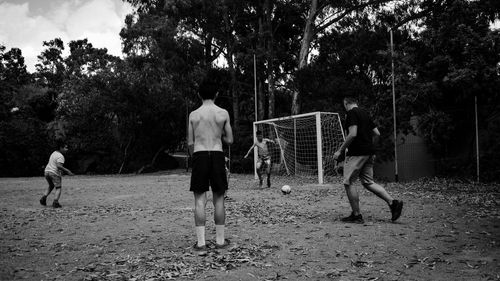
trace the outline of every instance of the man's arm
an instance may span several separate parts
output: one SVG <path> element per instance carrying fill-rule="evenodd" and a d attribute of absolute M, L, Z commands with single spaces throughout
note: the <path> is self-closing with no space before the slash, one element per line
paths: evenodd
<path fill-rule="evenodd" d="M 194 150 L 194 133 L 192 124 L 191 119 L 191 114 L 189 115 L 188 130 L 188 138 L 187 136 L 188 151 L 189 155 L 192 155 Z"/>
<path fill-rule="evenodd" d="M 58 169 L 65 172 L 67 174 L 72 176 L 73 175 L 74 175 L 70 170 L 64 167 L 62 163 L 58 162 L 56 164 Z"/>
<path fill-rule="evenodd" d="M 229 115 L 227 111 L 225 111 L 226 119 L 225 123 L 224 124 L 224 133 L 222 138 L 225 143 L 229 145 L 231 145 L 233 142 L 234 141 L 232 129 L 230 123 L 230 119 Z"/>
<path fill-rule="evenodd" d="M 266 138 L 265 138 L 262 140 L 266 142 L 270 142 L 274 144 L 275 144 L 277 143 L 273 140 Z"/>
<path fill-rule="evenodd" d="M 353 125 L 349 127 L 349 131 L 347 136 L 344 142 L 337 152 L 334 153 L 334 159 L 337 159 L 345 150 L 352 142 L 357 135 L 357 125 Z"/>

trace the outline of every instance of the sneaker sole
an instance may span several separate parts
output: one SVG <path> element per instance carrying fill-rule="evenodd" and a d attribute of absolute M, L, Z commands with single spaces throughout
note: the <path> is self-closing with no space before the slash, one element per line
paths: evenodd
<path fill-rule="evenodd" d="M 399 207 L 395 213 L 397 214 L 391 218 L 393 222 L 399 219 L 402 213 L 403 205 L 403 201 L 399 201 L 402 203 L 399 206 Z"/>
<path fill-rule="evenodd" d="M 359 224 L 363 224 L 366 222 L 362 221 L 343 221 L 341 222 L 348 223 Z"/>

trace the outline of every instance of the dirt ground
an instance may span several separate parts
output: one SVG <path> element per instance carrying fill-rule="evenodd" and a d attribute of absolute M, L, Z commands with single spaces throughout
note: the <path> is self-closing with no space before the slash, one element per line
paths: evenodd
<path fill-rule="evenodd" d="M 62 209 L 41 206 L 38 201 L 46 186 L 44 178 L 0 178 L 0 280 L 234 280 L 500 280 L 500 185 L 475 185 L 456 181 L 434 180 L 400 184 L 387 184 L 386 188 L 395 197 L 405 201 L 402 219 L 392 224 L 387 204 L 363 190 L 360 195 L 365 224 L 345 224 L 339 219 L 351 212 L 339 179 L 328 185 L 302 184 L 278 178 L 272 188 L 259 190 L 251 175 L 231 175 L 229 200 L 226 204 L 227 214 L 226 236 L 234 243 L 234 248 L 227 251 L 210 250 L 206 256 L 197 256 L 190 247 L 195 243 L 192 194 L 188 190 L 189 174 L 179 171 L 146 175 L 63 177 Z M 212 203 L 207 204 L 207 240 L 213 243 L 215 236 Z M 282 195 L 278 187 L 286 183 L 292 186 L 292 194 Z M 46 201 L 51 204 L 53 195 Z"/>

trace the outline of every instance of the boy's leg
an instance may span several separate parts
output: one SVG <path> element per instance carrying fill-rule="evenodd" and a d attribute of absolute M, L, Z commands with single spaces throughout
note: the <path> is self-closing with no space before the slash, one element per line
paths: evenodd
<path fill-rule="evenodd" d="M 267 187 L 269 188 L 271 187 L 271 183 L 270 179 L 271 175 L 271 164 L 269 159 L 267 162 L 266 160 L 266 165 L 267 181 Z"/>
<path fill-rule="evenodd" d="M 55 196 L 53 204 L 53 207 L 58 208 L 62 207 L 61 206 L 59 203 L 60 195 L 61 197 L 62 183 L 62 177 L 60 176 L 52 176 L 52 179 L 54 184 L 55 192 Z"/>
<path fill-rule="evenodd" d="M 262 175 L 262 167 L 263 163 L 262 160 L 259 159 L 257 162 L 256 167 L 257 174 L 259 179 L 259 187 L 262 187 L 262 180 L 263 182 Z"/>
<path fill-rule="evenodd" d="M 49 175 L 45 175 L 45 178 L 48 184 L 46 191 L 44 195 L 46 197 L 51 193 L 54 188 L 54 184 L 51 177 Z"/>
<path fill-rule="evenodd" d="M 47 188 L 44 194 L 41 198 L 40 200 L 40 204 L 46 206 L 46 200 L 47 196 L 51 193 L 54 187 L 54 183 L 52 181 L 51 177 L 49 175 L 45 175 L 45 178 L 48 184 Z"/>
<path fill-rule="evenodd" d="M 195 202 L 195 208 L 194 212 L 195 218 L 195 224 L 197 239 L 197 246 L 200 247 L 204 246 L 206 244 L 205 239 L 205 225 L 206 219 L 205 208 L 207 199 L 206 196 L 206 192 L 200 193 L 195 192 L 194 194 Z"/>
<path fill-rule="evenodd" d="M 219 245 L 223 245 L 225 242 L 225 233 L 224 235 L 225 227 L 225 212 L 224 197 L 224 193 L 215 192 L 213 193 L 214 215 L 214 219 L 216 227 L 216 244 Z"/>
<path fill-rule="evenodd" d="M 61 194 L 61 190 L 62 190 L 61 186 L 57 186 L 59 187 L 55 187 L 55 196 L 54 200 L 57 201 L 59 201 Z"/>
<path fill-rule="evenodd" d="M 61 193 L 61 186 L 56 186 L 55 189 L 55 197 L 53 202 L 52 207 L 57 208 L 58 208 L 62 207 L 59 202 L 59 200 Z"/>

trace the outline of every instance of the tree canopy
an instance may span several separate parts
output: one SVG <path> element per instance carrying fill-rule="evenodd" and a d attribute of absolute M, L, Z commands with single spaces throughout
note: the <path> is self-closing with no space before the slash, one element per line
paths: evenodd
<path fill-rule="evenodd" d="M 499 173 L 500 95 L 498 91 L 500 79 L 500 31 L 492 27 L 492 22 L 499 21 L 500 7 L 499 1 L 433 0 L 393 1 L 387 0 L 351 0 L 339 1 L 319 0 L 281 1 L 259 0 L 246 1 L 228 0 L 125 0 L 135 7 L 134 12 L 126 17 L 121 31 L 123 58 L 110 55 L 105 48 L 96 48 L 85 38 L 64 43 L 60 38 L 46 38 L 34 73 L 28 73 L 20 48 L 0 46 L 0 176 L 38 175 L 56 138 L 66 138 L 72 147 L 69 165 L 78 172 L 113 173 L 143 171 L 145 167 L 159 167 L 163 152 L 184 149 L 187 113 L 199 106 L 198 85 L 208 71 L 214 69 L 220 88 L 217 103 L 230 111 L 236 138 L 232 154 L 244 153 L 251 142 L 251 125 L 254 120 L 254 96 L 257 96 L 258 120 L 312 111 L 343 112 L 341 100 L 344 95 L 356 95 L 374 117 L 383 134 L 381 150 L 382 159 L 392 158 L 392 115 L 391 68 L 389 29 L 393 30 L 397 116 L 399 133 L 416 133 L 423 136 L 434 156 L 444 163 L 440 172 L 446 174 L 473 175 L 474 103 L 478 102 L 480 142 L 484 179 Z M 409 123 L 412 117 L 419 119 L 417 129 Z"/>

